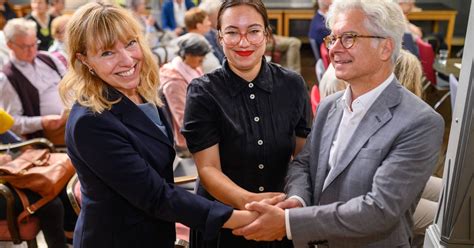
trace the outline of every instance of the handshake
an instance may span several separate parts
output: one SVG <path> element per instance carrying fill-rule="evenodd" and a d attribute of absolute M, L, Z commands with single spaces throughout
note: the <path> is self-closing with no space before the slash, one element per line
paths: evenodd
<path fill-rule="evenodd" d="M 230 219 L 225 223 L 223 227 L 233 229 L 233 234 L 239 236 L 244 236 L 247 240 L 266 241 L 281 240 L 286 236 L 285 213 L 284 209 L 303 207 L 300 201 L 294 198 L 285 199 L 286 195 L 281 193 L 273 197 L 251 202 L 245 205 L 246 210 L 234 210 L 234 211 Z"/>

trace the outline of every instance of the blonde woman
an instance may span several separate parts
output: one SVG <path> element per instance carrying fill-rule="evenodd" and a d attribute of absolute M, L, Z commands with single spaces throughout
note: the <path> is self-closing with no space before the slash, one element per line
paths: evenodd
<path fill-rule="evenodd" d="M 250 222 L 257 216 L 249 211 L 235 211 L 229 207 L 217 202 L 211 202 L 173 185 L 172 164 L 175 154 L 171 127 L 165 121 L 158 96 L 158 68 L 150 50 L 145 43 L 139 24 L 127 10 L 117 7 L 100 3 L 89 3 L 76 11 L 69 24 L 66 35 L 70 68 L 61 85 L 60 91 L 63 99 L 68 106 L 72 106 L 66 130 L 68 153 L 77 171 L 82 187 L 82 209 L 76 225 L 74 236 L 74 247 L 156 247 L 173 248 L 175 239 L 175 220 L 203 231 L 207 238 L 214 238 L 221 226 L 231 228 Z"/>

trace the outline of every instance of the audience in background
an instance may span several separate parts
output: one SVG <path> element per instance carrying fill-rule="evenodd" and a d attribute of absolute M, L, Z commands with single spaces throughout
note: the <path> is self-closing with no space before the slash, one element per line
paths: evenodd
<path fill-rule="evenodd" d="M 194 78 L 198 78 L 204 74 L 201 67 L 206 55 L 210 52 L 210 48 L 206 40 L 196 35 L 192 35 L 182 40 L 178 44 L 179 49 L 177 53 L 179 55 L 170 62 L 164 65 L 160 70 L 160 91 L 163 95 L 166 101 L 165 106 L 170 112 L 172 120 L 169 122 L 172 124 L 176 150 L 178 155 L 186 157 L 190 156 L 185 139 L 180 132 L 183 122 L 187 88 L 189 84 Z"/>
<path fill-rule="evenodd" d="M 38 49 L 40 50 L 47 51 L 50 46 L 52 45 L 53 41 L 51 30 L 51 24 L 54 17 L 48 13 L 48 0 L 31 0 L 31 13 L 25 18 L 35 22 L 37 26 L 37 30 L 36 34 L 38 38 L 39 42 Z"/>
<path fill-rule="evenodd" d="M 67 15 L 62 15 L 57 17 L 52 21 L 51 28 L 52 36 L 54 39 L 53 44 L 49 47 L 48 52 L 49 52 L 57 58 L 67 67 L 67 55 L 64 43 L 65 39 L 66 26 L 71 16 Z"/>
<path fill-rule="evenodd" d="M 37 46 L 36 25 L 33 21 L 21 18 L 17 18 L 9 21 L 4 29 L 7 45 L 11 50 L 11 57 L 9 62 L 3 68 L 3 74 L 0 78 L 0 91 L 2 95 L 0 99 L 0 106 L 14 116 L 15 120 L 12 130 L 18 134 L 25 135 L 29 138 L 45 136 L 45 131 L 54 144 L 64 144 L 63 133 L 66 119 L 63 114 L 63 106 L 60 99 L 57 86 L 65 72 L 66 68 L 59 60 L 49 54 L 37 51 Z"/>
<path fill-rule="evenodd" d="M 403 47 L 407 50 L 409 51 L 417 57 L 419 56 L 418 45 L 417 47 L 416 40 L 423 37 L 422 29 L 413 24 L 409 22 L 407 15 L 415 8 L 415 0 L 394 0 L 397 1 L 401 8 L 405 16 L 405 20 L 406 24 L 405 32 L 403 38 Z"/>
<path fill-rule="evenodd" d="M 190 36 L 197 36 L 206 43 L 209 47 L 208 52 L 205 56 L 202 65 L 202 69 L 204 73 L 209 73 L 216 69 L 221 67 L 221 63 L 215 56 L 212 52 L 212 47 L 203 35 L 210 31 L 211 27 L 211 23 L 208 16 L 206 12 L 196 6 L 187 11 L 184 17 L 185 23 L 188 33 L 185 34 L 172 41 L 170 45 L 171 52 L 169 57 L 174 58 L 175 55 L 176 57 L 176 53 L 179 49 L 178 43 L 184 40 L 189 39 Z"/>
<path fill-rule="evenodd" d="M 0 30 L 3 29 L 4 26 L 8 20 L 12 19 L 17 17 L 17 16 L 12 7 L 8 1 L 9 0 L 0 0 Z"/>
<path fill-rule="evenodd" d="M 318 9 L 316 13 L 311 22 L 309 31 L 308 36 L 310 39 L 314 39 L 316 44 L 316 48 L 319 49 L 325 37 L 330 34 L 330 30 L 326 27 L 326 14 L 329 9 L 330 5 L 332 4 L 332 0 L 318 0 Z"/>
<path fill-rule="evenodd" d="M 190 9 L 196 5 L 190 0 L 166 0 L 162 6 L 162 25 L 163 29 L 167 30 L 174 31 L 177 36 L 181 35 L 185 33 L 184 26 L 185 28 L 184 18 L 186 11 Z"/>
<path fill-rule="evenodd" d="M 211 45 L 212 47 L 213 53 L 221 63 L 224 61 L 225 56 L 223 52 L 222 47 L 219 43 L 218 38 L 217 40 L 218 34 L 216 27 L 217 29 L 217 18 L 219 7 L 220 9 L 221 1 L 219 0 L 203 0 L 199 6 L 199 7 L 207 13 L 209 17 L 209 19 L 211 23 L 211 30 L 205 34 L 205 37 Z"/>

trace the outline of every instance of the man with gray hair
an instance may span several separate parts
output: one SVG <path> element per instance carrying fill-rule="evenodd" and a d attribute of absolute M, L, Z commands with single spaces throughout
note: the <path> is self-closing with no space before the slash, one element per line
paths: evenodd
<path fill-rule="evenodd" d="M 327 15 L 327 23 L 332 32 L 325 40 L 336 76 L 350 85 L 345 90 L 327 97 L 318 106 L 316 117 L 304 148 L 289 165 L 285 190 L 288 198 L 283 200 L 275 198 L 264 202 L 254 202 L 247 205 L 247 209 L 257 211 L 261 214 L 254 222 L 243 228 L 234 230 L 234 234 L 243 235 L 248 239 L 265 240 L 280 239 L 285 235 L 292 240 L 295 248 L 319 247 L 410 247 L 413 224 L 412 216 L 425 185 L 437 161 L 444 130 L 443 118 L 428 105 L 402 86 L 393 74 L 394 64 L 399 54 L 404 27 L 404 18 L 400 7 L 391 0 L 335 0 Z"/>
<path fill-rule="evenodd" d="M 63 64 L 55 57 L 43 52 L 39 53 L 38 48 L 39 41 L 36 35 L 36 23 L 32 21 L 21 18 L 16 18 L 8 21 L 4 28 L 4 32 L 7 45 L 10 50 L 10 61 L 3 67 L 3 71 L 0 75 L 0 106 L 10 113 L 15 120 L 12 130 L 18 134 L 27 136 L 28 138 L 39 137 L 43 137 L 45 132 L 51 134 L 50 138 L 58 138 L 53 143 L 60 144 L 64 144 L 64 134 L 60 132 L 66 121 L 66 117 L 60 114 L 63 112 L 63 106 L 59 96 L 57 87 L 66 70 Z"/>

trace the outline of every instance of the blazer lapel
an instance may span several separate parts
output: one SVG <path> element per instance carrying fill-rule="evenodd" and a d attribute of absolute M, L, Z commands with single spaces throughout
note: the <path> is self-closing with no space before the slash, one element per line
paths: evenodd
<path fill-rule="evenodd" d="M 329 173 L 327 180 L 328 180 L 326 188 L 344 171 L 373 134 L 377 132 L 380 128 L 392 118 L 392 114 L 390 108 L 399 104 L 401 100 L 401 95 L 399 91 L 401 86 L 396 79 L 391 82 L 372 105 L 363 118 L 353 135 L 350 139 L 347 146 L 343 152 L 339 162 L 335 167 L 333 172 Z"/>
<path fill-rule="evenodd" d="M 320 151 L 314 151 L 316 155 L 319 153 L 320 155 L 318 159 L 318 168 L 316 172 L 314 183 L 314 189 L 322 189 L 327 173 L 329 169 L 329 163 L 328 165 L 330 151 L 332 144 L 335 135 L 342 117 L 343 111 L 341 104 L 342 98 L 339 98 L 332 107 L 329 111 L 326 120 L 321 136 Z M 320 192 L 320 190 L 315 190 L 315 192 Z"/>
<path fill-rule="evenodd" d="M 170 139 L 164 135 L 162 131 L 142 112 L 136 104 L 116 90 L 109 87 L 109 99 L 116 99 L 121 98 L 121 100 L 112 106 L 111 112 L 119 118 L 124 124 L 130 128 L 138 131 L 144 134 L 152 137 L 172 147 L 173 147 L 173 142 L 170 142 Z M 161 110 L 159 110 L 161 120 L 164 120 Z M 170 126 L 165 124 L 169 134 Z"/>

